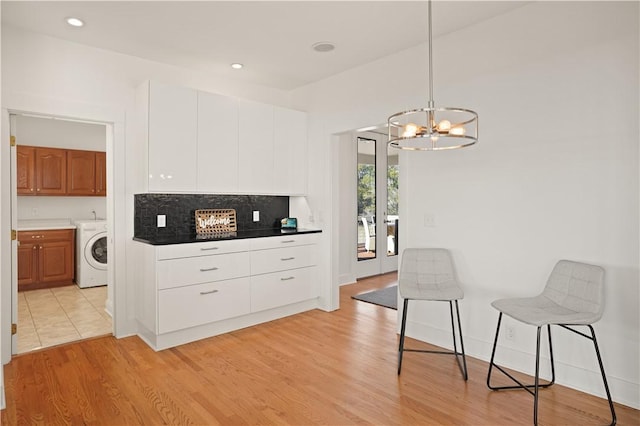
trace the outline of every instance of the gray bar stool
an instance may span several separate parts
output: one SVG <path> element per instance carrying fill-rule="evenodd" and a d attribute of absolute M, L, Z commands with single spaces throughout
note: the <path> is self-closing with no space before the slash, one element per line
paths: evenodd
<path fill-rule="evenodd" d="M 398 358 L 398 376 L 402 366 L 403 352 L 417 352 L 438 354 L 455 355 L 464 380 L 468 378 L 466 361 L 459 312 L 458 301 L 464 297 L 463 292 L 456 279 L 451 255 L 446 249 L 434 248 L 408 248 L 403 251 L 398 283 L 400 295 L 404 300 Z M 409 349 L 404 348 L 406 321 L 409 300 L 444 301 L 449 303 L 453 338 L 453 351 L 444 351 Z M 456 328 L 454 323 L 453 304 L 456 312 L 461 352 L 458 352 L 456 338 Z"/>
<path fill-rule="evenodd" d="M 555 372 L 551 334 L 551 325 L 557 325 L 592 341 L 594 346 L 612 417 L 611 425 L 616 425 L 616 416 L 594 330 L 591 325 L 601 318 L 604 306 L 604 271 L 602 267 L 561 259 L 555 266 L 542 293 L 536 297 L 504 299 L 493 301 L 492 306 L 500 311 L 487 378 L 487 385 L 491 390 L 524 389 L 534 396 L 533 422 L 537 426 L 538 418 L 539 389 L 551 386 L 555 380 Z M 523 384 L 494 362 L 495 354 L 503 313 L 521 322 L 537 327 L 537 336 L 534 384 Z M 545 325 L 547 329 L 552 376 L 549 382 L 540 385 L 539 373 L 541 329 Z M 510 386 L 491 386 L 491 378 L 493 366 L 517 384 Z M 587 326 L 590 332 L 588 335 L 569 326 Z"/>

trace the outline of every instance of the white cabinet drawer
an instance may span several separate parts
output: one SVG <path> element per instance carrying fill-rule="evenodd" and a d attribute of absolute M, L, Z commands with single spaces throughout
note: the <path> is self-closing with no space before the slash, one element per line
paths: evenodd
<path fill-rule="evenodd" d="M 199 243 L 190 243 L 160 246 L 157 247 L 157 259 L 159 260 L 179 258 L 220 254 L 244 251 L 248 251 L 251 245 L 249 241 L 245 240 L 227 240 L 225 241 L 210 241 Z"/>
<path fill-rule="evenodd" d="M 168 289 L 159 291 L 158 304 L 159 320 L 158 325 L 159 333 L 165 333 L 239 316 L 250 313 L 250 279 L 247 277 L 214 283 L 208 283 L 172 289 Z"/>
<path fill-rule="evenodd" d="M 318 297 L 318 290 L 317 267 L 309 267 L 255 276 L 251 276 L 251 311 L 256 312 L 311 299 Z"/>
<path fill-rule="evenodd" d="M 256 238 L 251 240 L 251 250 L 259 250 L 266 249 L 313 244 L 317 244 L 317 234 L 293 234 L 291 235 L 285 235 L 276 237 Z"/>
<path fill-rule="evenodd" d="M 203 256 L 188 258 L 163 260 L 157 262 L 158 289 L 162 289 L 178 287 L 182 286 L 249 276 L 250 272 L 250 256 L 248 252 L 239 252 L 220 255 L 208 256 Z"/>
<path fill-rule="evenodd" d="M 287 247 L 275 249 L 261 250 L 251 252 L 251 274 L 255 275 L 315 265 L 316 261 L 316 245 L 301 246 Z"/>

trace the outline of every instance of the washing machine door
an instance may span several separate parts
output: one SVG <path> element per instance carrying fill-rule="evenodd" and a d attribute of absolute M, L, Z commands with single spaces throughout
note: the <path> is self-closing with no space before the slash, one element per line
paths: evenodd
<path fill-rule="evenodd" d="M 84 251 L 85 259 L 90 266 L 99 270 L 107 270 L 107 232 L 102 232 L 91 237 L 86 243 Z"/>

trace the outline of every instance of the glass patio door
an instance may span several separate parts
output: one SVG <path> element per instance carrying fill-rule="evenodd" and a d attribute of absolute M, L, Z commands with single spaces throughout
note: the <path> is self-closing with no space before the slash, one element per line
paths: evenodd
<path fill-rule="evenodd" d="M 398 179 L 399 175 L 397 151 L 387 147 L 386 138 L 377 134 L 362 136 L 357 137 L 357 163 L 356 167 L 357 191 L 357 246 L 356 251 L 357 261 L 356 274 L 358 278 L 397 270 L 398 238 Z"/>

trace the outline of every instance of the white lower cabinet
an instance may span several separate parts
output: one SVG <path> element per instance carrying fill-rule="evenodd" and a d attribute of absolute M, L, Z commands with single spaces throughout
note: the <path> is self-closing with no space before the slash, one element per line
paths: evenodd
<path fill-rule="evenodd" d="M 245 252 L 216 255 L 202 256 L 187 258 L 162 260 L 157 263 L 158 275 L 158 289 L 164 289 L 193 284 L 197 284 L 234 278 L 238 277 L 249 276 L 250 272 L 249 262 L 250 258 L 249 253 Z"/>
<path fill-rule="evenodd" d="M 317 266 L 317 234 L 307 234 L 283 237 L 269 237 L 252 239 L 155 246 L 139 243 L 145 265 L 140 270 L 137 289 L 139 334 L 152 348 L 159 350 L 261 323 L 316 308 L 319 289 Z"/>
<path fill-rule="evenodd" d="M 297 247 L 281 247 L 273 249 L 261 250 L 251 252 L 251 274 L 256 275 L 279 271 L 284 271 L 314 265 L 316 261 L 315 245 L 305 245 Z"/>
<path fill-rule="evenodd" d="M 288 270 L 251 277 L 251 311 L 256 312 L 298 302 L 312 298 L 317 297 L 318 293 L 316 277 L 317 275 L 317 267 L 307 267 L 298 269 Z"/>
<path fill-rule="evenodd" d="M 159 332 L 164 333 L 243 315 L 250 314 L 250 279 L 246 277 L 231 280 L 160 290 L 158 296 Z"/>

